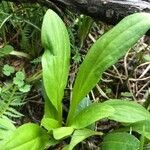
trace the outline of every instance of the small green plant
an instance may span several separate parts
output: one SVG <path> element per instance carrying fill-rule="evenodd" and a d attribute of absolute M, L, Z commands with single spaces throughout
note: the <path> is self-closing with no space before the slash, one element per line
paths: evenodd
<path fill-rule="evenodd" d="M 6 85 L 1 87 L 0 94 L 0 119 L 3 118 L 8 119 L 6 120 L 11 120 L 11 122 L 14 122 L 12 118 L 19 118 L 23 116 L 23 114 L 21 114 L 18 110 L 18 106 L 22 106 L 24 103 L 23 101 L 22 103 L 23 95 L 24 94 L 17 92 L 16 86 L 15 88 L 12 84 L 8 84 Z"/>
<path fill-rule="evenodd" d="M 23 71 L 19 71 L 17 72 L 15 77 L 14 78 L 15 69 L 14 67 L 7 64 L 3 67 L 2 71 L 4 75 L 9 76 L 11 75 L 12 78 L 9 79 L 11 79 L 13 78 L 13 81 L 6 82 L 5 84 L 0 85 L 0 118 L 4 118 L 11 121 L 15 123 L 14 119 L 17 118 L 19 118 L 23 116 L 24 115 L 19 112 L 19 108 L 25 104 L 24 100 L 25 94 L 26 92 L 30 91 L 30 85 L 27 85 L 24 80 L 25 80 L 25 74 Z"/>
<path fill-rule="evenodd" d="M 2 48 L 0 48 L 0 58 L 8 55 L 14 50 L 12 46 L 8 45 L 7 45 Z"/>
<path fill-rule="evenodd" d="M 26 79 L 24 71 L 20 71 L 16 72 L 15 77 L 13 77 L 13 84 L 16 85 L 19 91 L 25 93 L 30 91 L 31 87 L 31 85 L 27 84 L 26 85 L 25 79 Z M 2 70 L 3 74 L 7 76 L 11 76 L 10 75 L 15 73 L 15 68 L 14 67 L 7 64 L 5 65 L 4 66 Z"/>
<path fill-rule="evenodd" d="M 70 44 L 67 30 L 64 24 L 57 14 L 51 10 L 48 10 L 44 17 L 42 28 L 42 44 L 45 49 L 45 51 L 42 57 L 43 81 L 45 91 L 44 95 L 45 101 L 45 109 L 43 118 L 40 126 L 30 123 L 25 124 L 14 130 L 9 134 L 10 138 L 4 137 L 2 141 L 3 146 L 2 149 L 7 150 L 21 150 L 25 149 L 40 150 L 44 150 L 54 145 L 71 136 L 70 144 L 64 146 L 63 150 L 72 150 L 78 143 L 91 136 L 96 135 L 101 136 L 105 133 L 94 131 L 92 126 L 97 121 L 106 118 L 122 123 L 123 129 L 124 132 L 119 131 L 106 135 L 102 144 L 102 150 L 118 150 L 122 149 L 127 150 L 133 150 L 142 149 L 144 144 L 143 139 L 141 141 L 132 134 L 131 129 L 146 138 L 150 140 L 150 130 L 149 126 L 150 120 L 150 113 L 141 105 L 131 101 L 121 100 L 109 100 L 102 103 L 92 103 L 86 96 L 99 80 L 103 72 L 125 54 L 127 50 L 131 47 L 147 32 L 150 27 L 150 14 L 144 13 L 137 13 L 127 17 L 93 44 L 80 67 L 76 77 L 72 93 L 71 92 L 70 105 L 67 120 L 63 120 L 62 114 L 63 110 L 62 105 L 62 101 L 64 94 L 64 90 L 66 86 L 69 72 L 70 50 Z M 0 123 L 3 129 L 8 126 L 2 123 L 6 120 L 1 119 Z M 16 83 L 20 85 L 20 81 Z M 127 132 L 130 131 L 130 134 Z"/>
<path fill-rule="evenodd" d="M 23 52 L 19 52 L 14 50 L 14 48 L 10 45 L 6 45 L 2 48 L 0 48 L 0 58 L 3 57 L 7 56 L 8 55 L 14 55 L 20 57 L 24 57 L 29 59 L 31 57 L 29 55 Z"/>
<path fill-rule="evenodd" d="M 18 44 L 19 46 L 18 52 L 16 50 L 14 55 L 20 55 L 24 57 L 31 58 L 38 57 L 42 49 L 41 47 L 40 40 L 40 33 L 41 21 L 45 12 L 45 8 L 41 7 L 40 8 L 38 4 L 33 5 L 29 4 L 15 5 L 14 3 L 6 1 L 1 1 L 0 6 L 0 36 L 5 44 L 7 44 L 10 39 L 9 38 L 9 37 L 13 37 L 16 33 L 17 32 L 18 33 L 15 37 L 16 39 L 19 35 L 18 41 L 19 42 L 14 45 L 18 48 L 16 45 Z M 7 34 L 10 34 L 11 31 L 11 34 L 8 38 Z M 11 40 L 10 43 L 13 43 L 14 40 Z M 0 53 L 0 58 L 1 56 L 1 51 Z M 24 52 L 19 52 L 22 51 Z"/>
<path fill-rule="evenodd" d="M 22 87 L 24 84 L 25 76 L 24 72 L 20 71 L 16 73 L 16 75 L 13 80 L 13 83 L 19 87 Z"/>
<path fill-rule="evenodd" d="M 15 69 L 14 67 L 7 64 L 3 67 L 2 71 L 4 75 L 9 76 L 11 75 L 12 78 L 9 79 L 12 79 L 13 77 L 13 81 L 6 82 L 5 84 L 0 85 L 0 121 L 2 118 L 7 120 L 6 121 L 6 122 L 10 121 L 15 123 L 14 119 L 17 118 L 19 118 L 23 116 L 24 115 L 19 112 L 19 107 L 23 106 L 26 103 L 24 102 L 23 101 L 26 92 L 30 91 L 30 85 L 26 84 L 24 80 L 25 80 L 25 73 L 21 71 L 19 71 L 17 72 L 15 77 L 14 78 Z M 0 132 L 1 134 L 1 130 Z M 4 121 L 5 123 L 5 120 Z"/>
<path fill-rule="evenodd" d="M 20 92 L 21 92 L 25 93 L 30 91 L 31 86 L 25 83 L 25 73 L 23 71 L 19 71 L 15 74 L 17 75 L 13 78 L 13 82 L 16 86 L 17 85 L 18 88 Z"/>
<path fill-rule="evenodd" d="M 3 74 L 7 76 L 9 76 L 15 72 L 15 71 L 14 67 L 7 64 L 5 66 L 4 64 L 3 70 Z"/>
<path fill-rule="evenodd" d="M 83 45 L 83 44 L 87 37 L 93 24 L 93 21 L 90 17 L 82 15 L 79 17 L 79 20 L 78 25 L 79 23 L 78 35 L 80 46 L 81 49 Z"/>

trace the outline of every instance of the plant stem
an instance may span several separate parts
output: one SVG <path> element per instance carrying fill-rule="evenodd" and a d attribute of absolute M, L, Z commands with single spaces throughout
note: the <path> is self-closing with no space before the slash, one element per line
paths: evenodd
<path fill-rule="evenodd" d="M 70 106 L 69 112 L 67 118 L 66 126 L 67 124 L 67 126 L 70 125 L 70 124 L 74 117 L 75 107 Z"/>
<path fill-rule="evenodd" d="M 62 125 L 62 104 L 59 105 L 58 120 L 60 125 Z"/>
<path fill-rule="evenodd" d="M 9 54 L 13 55 L 27 58 L 28 59 L 30 59 L 30 55 L 23 52 L 15 51 L 14 50 Z"/>
<path fill-rule="evenodd" d="M 42 78 L 42 70 L 40 70 L 32 76 L 26 79 L 26 82 L 30 83 L 38 80 Z"/>

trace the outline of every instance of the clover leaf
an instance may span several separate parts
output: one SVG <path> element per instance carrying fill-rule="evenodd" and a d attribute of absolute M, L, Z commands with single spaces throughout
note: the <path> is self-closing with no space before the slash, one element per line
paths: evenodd
<path fill-rule="evenodd" d="M 5 65 L 4 66 L 2 71 L 4 75 L 9 76 L 13 73 L 15 72 L 15 71 L 14 67 L 7 64 Z"/>
<path fill-rule="evenodd" d="M 25 75 L 24 72 L 20 71 L 19 70 L 16 74 L 16 76 L 15 78 L 14 76 L 13 83 L 19 87 L 22 87 L 24 84 Z"/>
<path fill-rule="evenodd" d="M 27 84 L 25 85 L 20 87 L 19 90 L 21 92 L 25 93 L 30 91 L 31 87 L 32 86 Z"/>

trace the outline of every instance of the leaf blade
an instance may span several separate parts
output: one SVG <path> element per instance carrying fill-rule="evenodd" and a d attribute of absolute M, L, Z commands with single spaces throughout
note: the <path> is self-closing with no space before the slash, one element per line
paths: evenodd
<path fill-rule="evenodd" d="M 32 123 L 28 123 L 26 124 L 25 124 L 19 127 L 19 128 L 15 130 L 13 134 L 9 140 L 5 145 L 5 150 L 18 150 L 27 149 L 31 149 L 32 146 L 32 150 L 43 150 L 47 145 L 49 140 L 49 136 L 46 134 L 48 133 L 37 125 Z M 29 133 L 31 134 L 26 134 Z"/>
<path fill-rule="evenodd" d="M 54 129 L 53 130 L 53 135 L 56 140 L 59 140 L 72 134 L 74 130 L 72 127 L 62 127 Z"/>
<path fill-rule="evenodd" d="M 0 144 L 2 148 L 4 144 L 5 146 L 5 144 L 9 139 L 9 138 L 13 133 L 16 129 L 15 127 L 10 120 L 2 118 L 0 118 Z"/>
<path fill-rule="evenodd" d="M 139 40 L 141 36 L 145 34 L 146 32 L 150 27 L 150 15 L 147 13 L 136 13 L 125 18 L 116 26 L 111 30 L 108 32 L 103 36 L 92 46 L 80 67 L 77 76 L 73 90 L 73 92 L 71 104 L 71 108 L 69 114 L 68 121 L 69 119 L 70 121 L 73 116 L 78 103 L 85 97 L 96 84 L 99 81 L 100 77 L 105 70 L 116 62 L 119 58 L 123 56 L 127 50 L 131 47 Z"/>
<path fill-rule="evenodd" d="M 106 135 L 104 138 L 104 140 L 102 144 L 102 150 L 138 150 L 140 146 L 140 144 L 139 140 L 135 137 L 127 133 L 113 133 Z"/>
<path fill-rule="evenodd" d="M 81 129 L 88 126 L 97 121 L 104 118 L 111 116 L 115 111 L 113 108 L 113 107 L 100 103 L 95 103 L 93 104 L 92 104 L 81 111 L 74 117 L 72 121 L 69 125 L 74 128 L 77 129 Z"/>
<path fill-rule="evenodd" d="M 43 78 L 43 80 L 45 88 L 47 95 L 51 102 L 55 107 L 58 111 L 60 108 L 60 104 L 64 93 L 64 89 L 66 85 L 68 77 L 69 68 L 70 50 L 70 44 L 68 35 L 67 30 L 64 24 L 57 14 L 53 11 L 52 10 L 48 10 L 45 15 L 44 18 L 42 28 L 42 44 L 45 49 L 45 51 L 42 57 Z"/>
<path fill-rule="evenodd" d="M 81 130 L 75 130 L 75 131 L 72 136 L 71 142 L 70 142 L 69 146 L 66 147 L 66 150 L 71 150 L 78 144 L 87 138 L 94 135 L 102 135 L 102 133 L 98 132 L 88 129 L 83 129 Z"/>
<path fill-rule="evenodd" d="M 136 132 L 144 136 L 148 139 L 150 140 L 150 119 L 148 120 L 144 120 L 133 123 L 126 127 L 119 130 L 122 131 L 122 130 L 125 131 L 131 131 L 131 130 Z"/>
<path fill-rule="evenodd" d="M 57 120 L 50 118 L 43 118 L 41 122 L 41 125 L 46 129 L 49 131 L 51 131 L 53 129 L 60 127 L 59 122 Z"/>
<path fill-rule="evenodd" d="M 132 123 L 143 120 L 148 119 L 150 118 L 150 113 L 141 105 L 135 102 L 122 100 L 109 100 L 103 103 L 111 106 L 116 110 L 115 113 L 111 114 L 113 115 L 108 118 L 119 122 L 128 123 Z"/>

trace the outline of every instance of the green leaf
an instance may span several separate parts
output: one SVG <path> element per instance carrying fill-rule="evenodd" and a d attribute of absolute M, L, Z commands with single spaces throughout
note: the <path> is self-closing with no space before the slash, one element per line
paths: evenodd
<path fill-rule="evenodd" d="M 144 150 L 150 150 L 150 143 L 149 143 L 145 145 L 144 146 Z"/>
<path fill-rule="evenodd" d="M 1 48 L 0 49 L 0 58 L 5 56 L 11 53 L 14 49 L 11 45 L 6 45 L 5 47 Z"/>
<path fill-rule="evenodd" d="M 106 135 L 104 138 L 104 140 L 102 144 L 102 150 L 139 150 L 140 144 L 139 140 L 135 137 L 134 136 L 127 133 L 113 133 Z"/>
<path fill-rule="evenodd" d="M 92 101 L 87 97 L 86 97 L 81 101 L 80 102 L 77 107 L 76 113 L 75 114 L 79 113 L 81 111 L 85 108 L 91 105 L 92 103 Z M 94 131 L 95 127 L 95 121 L 94 123 L 87 127 L 87 128 L 92 130 L 93 129 Z"/>
<path fill-rule="evenodd" d="M 146 62 L 150 62 L 150 55 L 149 54 L 145 54 L 144 56 L 143 54 L 143 57 L 145 61 Z"/>
<path fill-rule="evenodd" d="M 31 85 L 26 84 L 26 85 L 19 87 L 19 91 L 23 92 L 24 93 L 29 92 L 31 88 Z"/>
<path fill-rule="evenodd" d="M 24 84 L 25 75 L 24 72 L 20 71 L 19 71 L 16 73 L 16 77 L 13 78 L 13 83 L 19 87 L 22 87 Z"/>
<path fill-rule="evenodd" d="M 93 131 L 89 129 L 83 129 L 81 130 L 75 130 L 75 131 L 72 136 L 71 142 L 70 143 L 66 148 L 65 150 L 71 150 L 78 144 L 87 138 L 94 135 L 102 135 L 102 133 L 100 132 Z"/>
<path fill-rule="evenodd" d="M 60 141 L 56 140 L 52 137 L 51 137 L 46 148 L 44 149 L 46 150 L 50 147 L 52 147 L 56 145 L 57 143 L 58 145 Z"/>
<path fill-rule="evenodd" d="M 131 128 L 134 132 L 135 131 L 144 136 L 148 139 L 150 140 L 150 119 L 148 120 L 144 120 L 137 122 L 136 122 L 132 124 L 130 124 L 130 126 L 129 131 Z"/>
<path fill-rule="evenodd" d="M 47 145 L 49 141 L 49 137 L 46 131 L 38 126 L 38 125 L 30 123 L 20 126 L 18 129 L 17 128 L 9 140 L 5 145 L 4 149 L 7 150 L 27 150 L 32 148 L 32 150 L 44 150 L 44 149 Z"/>
<path fill-rule="evenodd" d="M 2 88 L 0 86 L 0 94 L 2 94 Z"/>
<path fill-rule="evenodd" d="M 16 74 L 16 78 L 22 80 L 26 79 L 25 78 L 25 73 L 22 71 L 18 71 Z"/>
<path fill-rule="evenodd" d="M 42 28 L 42 44 L 45 49 L 45 51 L 42 57 L 43 78 L 44 86 L 48 97 L 57 110 L 60 111 L 61 109 L 61 103 L 64 93 L 64 89 L 65 89 L 68 77 L 69 68 L 70 50 L 70 45 L 68 33 L 66 28 L 63 22 L 57 14 L 53 11 L 49 9 L 46 13 L 44 17 Z"/>
<path fill-rule="evenodd" d="M 78 104 L 77 108 L 76 113 L 80 112 L 82 110 L 92 104 L 91 100 L 87 97 L 86 97 Z"/>
<path fill-rule="evenodd" d="M 125 18 L 117 25 L 103 36 L 96 41 L 89 51 L 79 69 L 79 71 L 76 78 L 72 96 L 71 107 L 69 114 L 68 121 L 72 119 L 75 111 L 78 104 L 90 91 L 96 84 L 99 80 L 103 72 L 109 67 L 118 61 L 118 59 L 122 57 L 127 51 L 130 48 L 143 36 L 150 27 L 150 14 L 146 13 L 136 13 L 134 14 L 129 16 Z"/>
<path fill-rule="evenodd" d="M 107 117 L 112 116 L 115 111 L 116 110 L 112 107 L 108 105 L 100 103 L 95 103 L 93 104 L 92 104 L 81 111 L 74 117 L 72 121 L 69 125 L 76 129 L 81 129 L 90 125 L 99 120 Z"/>
<path fill-rule="evenodd" d="M 74 130 L 72 127 L 59 127 L 61 128 L 57 128 L 53 130 L 53 135 L 56 140 L 58 140 L 68 136 L 72 134 Z"/>
<path fill-rule="evenodd" d="M 15 130 L 16 128 L 15 127 L 10 120 L 4 118 L 0 118 L 0 127 L 1 125 L 0 129 L 3 130 Z M 2 128 L 1 129 L 1 127 L 2 127 Z"/>
<path fill-rule="evenodd" d="M 46 129 L 49 131 L 51 131 L 53 129 L 60 127 L 59 122 L 57 120 L 50 118 L 43 118 L 41 122 L 41 125 Z"/>
<path fill-rule="evenodd" d="M 68 150 L 69 149 L 69 145 L 65 145 L 62 150 Z"/>
<path fill-rule="evenodd" d="M 93 24 L 93 22 L 92 18 L 91 18 L 88 16 L 82 15 L 81 17 L 80 15 L 79 22 L 78 37 L 79 38 L 80 46 L 81 47 L 82 47 L 84 42 L 88 35 Z"/>
<path fill-rule="evenodd" d="M 135 102 L 122 100 L 109 100 L 103 103 L 112 107 L 116 110 L 115 113 L 113 113 L 110 117 L 109 115 L 109 119 L 111 119 L 119 122 L 128 123 L 132 123 L 143 120 L 150 119 L 150 114 L 144 107 L 139 104 Z"/>
<path fill-rule="evenodd" d="M 9 138 L 13 133 L 16 129 L 14 125 L 12 124 L 10 120 L 2 118 L 0 118 L 0 145 L 2 148 L 4 144 L 5 146 L 5 144 L 9 139 Z"/>
<path fill-rule="evenodd" d="M 10 106 L 7 110 L 8 112 L 17 116 L 20 117 L 25 116 L 13 108 L 11 107 Z M 5 114 L 5 113 L 4 112 L 4 114 Z"/>
<path fill-rule="evenodd" d="M 7 76 L 10 76 L 13 72 L 14 74 L 15 70 L 14 67 L 7 64 L 5 66 L 4 64 L 3 70 L 3 74 Z"/>
<path fill-rule="evenodd" d="M 43 86 L 43 83 L 42 86 L 43 87 L 42 90 L 42 94 L 44 98 L 45 103 L 44 104 L 44 118 L 51 118 L 56 120 L 58 115 L 58 113 L 54 106 L 49 99 L 47 95 Z"/>
<path fill-rule="evenodd" d="M 0 127 L 1 125 L 0 129 L 1 129 L 4 130 L 2 129 L 7 130 L 15 130 L 16 128 L 15 127 L 10 120 L 2 118 L 0 118 Z M 4 128 L 1 128 L 2 127 Z"/>

